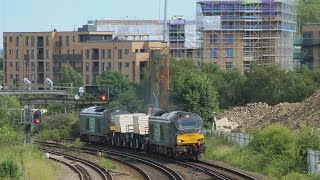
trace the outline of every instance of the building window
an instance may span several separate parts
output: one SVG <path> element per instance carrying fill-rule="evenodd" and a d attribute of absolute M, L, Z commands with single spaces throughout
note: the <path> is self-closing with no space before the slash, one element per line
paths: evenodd
<path fill-rule="evenodd" d="M 125 62 L 125 67 L 129 67 L 129 62 Z"/>
<path fill-rule="evenodd" d="M 218 35 L 216 34 L 210 34 L 210 44 L 217 44 L 218 40 Z"/>
<path fill-rule="evenodd" d="M 9 50 L 9 54 L 13 54 L 13 50 Z"/>
<path fill-rule="evenodd" d="M 89 62 L 86 62 L 86 72 L 89 72 Z"/>
<path fill-rule="evenodd" d="M 101 65 L 101 71 L 103 72 L 105 69 L 105 62 L 102 62 Z"/>
<path fill-rule="evenodd" d="M 34 46 L 35 44 L 35 37 L 33 36 L 31 36 L 31 46 Z"/>
<path fill-rule="evenodd" d="M 140 49 L 141 54 L 142 53 L 145 52 L 145 49 Z"/>
<path fill-rule="evenodd" d="M 29 44 L 29 36 L 26 36 L 25 39 L 25 46 L 28 46 Z"/>
<path fill-rule="evenodd" d="M 35 75 L 33 73 L 31 76 L 31 82 L 34 83 L 35 81 Z"/>
<path fill-rule="evenodd" d="M 129 54 L 129 49 L 125 49 L 125 54 Z"/>
<path fill-rule="evenodd" d="M 10 79 L 13 79 L 13 74 L 10 74 Z"/>
<path fill-rule="evenodd" d="M 28 71 L 29 71 L 29 62 L 25 62 L 25 70 Z"/>
<path fill-rule="evenodd" d="M 86 59 L 89 59 L 89 54 L 90 56 L 89 52 L 90 53 L 89 49 L 86 49 L 85 53 Z"/>
<path fill-rule="evenodd" d="M 216 48 L 211 48 L 210 51 L 210 57 L 213 58 L 217 58 L 218 56 L 218 52 Z"/>
<path fill-rule="evenodd" d="M 16 50 L 16 59 L 19 59 L 20 57 L 20 55 L 19 50 Z"/>
<path fill-rule="evenodd" d="M 110 69 L 111 67 L 111 62 L 107 62 L 107 68 Z"/>
<path fill-rule="evenodd" d="M 122 62 L 118 62 L 118 70 L 121 71 L 122 69 Z"/>
<path fill-rule="evenodd" d="M 46 52 L 46 59 L 50 59 L 50 50 L 47 49 Z"/>
<path fill-rule="evenodd" d="M 105 59 L 105 49 L 102 49 L 101 54 L 101 58 L 104 59 Z"/>
<path fill-rule="evenodd" d="M 10 42 L 13 42 L 13 37 L 10 36 L 9 39 Z"/>
<path fill-rule="evenodd" d="M 34 71 L 35 69 L 35 62 L 31 62 L 31 71 Z"/>
<path fill-rule="evenodd" d="M 89 84 L 90 80 L 90 76 L 88 75 L 86 75 L 86 84 Z"/>
<path fill-rule="evenodd" d="M 227 34 L 226 37 L 226 44 L 232 44 L 233 42 L 233 35 L 231 34 Z"/>
<path fill-rule="evenodd" d="M 13 62 L 10 62 L 10 67 L 13 67 Z"/>
<path fill-rule="evenodd" d="M 27 74 L 26 73 L 25 78 L 29 79 L 29 75 Z"/>
<path fill-rule="evenodd" d="M 73 56 L 75 53 L 75 49 L 73 49 Z"/>
<path fill-rule="evenodd" d="M 16 74 L 16 82 L 19 82 L 19 74 Z"/>
<path fill-rule="evenodd" d="M 122 49 L 118 49 L 118 59 L 122 59 Z"/>
<path fill-rule="evenodd" d="M 19 37 L 17 35 L 16 40 L 16 46 L 19 46 Z"/>
<path fill-rule="evenodd" d="M 46 78 L 50 78 L 50 75 L 48 74 L 47 73 Z"/>
<path fill-rule="evenodd" d="M 227 70 L 231 70 L 233 66 L 233 63 L 231 62 L 226 62 L 226 68 Z"/>
<path fill-rule="evenodd" d="M 46 46 L 49 46 L 50 44 L 50 37 L 48 36 L 46 36 Z"/>
<path fill-rule="evenodd" d="M 107 59 L 111 59 L 111 53 L 112 53 L 111 49 L 108 49 L 107 52 Z"/>
<path fill-rule="evenodd" d="M 227 48 L 226 51 L 226 58 L 233 58 L 233 49 L 231 48 Z"/>
<path fill-rule="evenodd" d="M 75 42 L 75 36 L 73 36 L 73 42 Z"/>
<path fill-rule="evenodd" d="M 46 71 L 49 71 L 50 67 L 50 63 L 48 62 L 46 62 Z"/>
<path fill-rule="evenodd" d="M 35 52 L 32 48 L 31 53 L 31 59 L 34 59 L 35 57 Z"/>
<path fill-rule="evenodd" d="M 66 46 L 67 46 L 71 45 L 69 43 L 69 36 L 66 36 Z"/>
<path fill-rule="evenodd" d="M 19 62 L 16 62 L 16 71 L 19 71 Z"/>
<path fill-rule="evenodd" d="M 63 37 L 61 36 L 59 36 L 59 46 L 62 46 L 63 44 Z"/>

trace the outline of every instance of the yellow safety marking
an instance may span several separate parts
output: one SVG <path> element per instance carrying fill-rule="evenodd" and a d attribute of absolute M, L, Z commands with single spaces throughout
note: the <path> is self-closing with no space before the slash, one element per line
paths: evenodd
<path fill-rule="evenodd" d="M 199 134 L 193 133 L 195 134 L 188 134 L 178 135 L 176 141 L 177 145 L 188 145 L 197 144 L 201 145 L 199 144 L 204 144 L 205 140 L 204 136 L 203 134 Z"/>

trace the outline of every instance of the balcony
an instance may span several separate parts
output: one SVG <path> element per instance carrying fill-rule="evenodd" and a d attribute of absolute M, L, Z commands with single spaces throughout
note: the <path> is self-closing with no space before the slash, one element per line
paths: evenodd
<path fill-rule="evenodd" d="M 92 54 L 92 60 L 99 60 L 99 54 Z"/>
<path fill-rule="evenodd" d="M 92 70 L 92 74 L 99 74 L 99 67 L 93 67 Z"/>
<path fill-rule="evenodd" d="M 60 54 L 62 55 L 57 54 L 53 54 L 53 60 L 56 61 L 82 61 L 82 54 Z"/>
<path fill-rule="evenodd" d="M 61 48 L 62 46 L 62 42 L 60 41 L 56 41 L 55 44 L 56 49 L 57 48 Z"/>
<path fill-rule="evenodd" d="M 38 67 L 37 69 L 38 73 L 43 73 L 44 72 L 44 68 L 42 67 Z"/>
<path fill-rule="evenodd" d="M 41 42 L 37 42 L 37 47 L 43 47 L 44 45 L 43 41 L 39 41 Z"/>
<path fill-rule="evenodd" d="M 61 73 L 62 69 L 61 67 L 53 67 L 53 72 L 56 73 Z"/>
<path fill-rule="evenodd" d="M 44 60 L 44 55 L 42 54 L 38 54 L 37 57 L 38 60 Z"/>

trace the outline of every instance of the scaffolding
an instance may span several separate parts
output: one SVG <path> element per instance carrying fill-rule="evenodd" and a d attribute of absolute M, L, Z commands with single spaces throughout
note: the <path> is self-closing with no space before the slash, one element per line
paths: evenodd
<path fill-rule="evenodd" d="M 173 19 L 167 21 L 168 25 L 168 36 L 170 55 L 174 57 L 178 57 L 189 56 L 195 57 L 196 47 L 197 47 L 196 43 L 197 39 L 196 34 L 196 25 L 195 20 L 186 20 L 179 16 L 175 16 L 171 18 Z M 113 31 L 117 34 L 125 35 L 126 34 L 148 34 L 149 36 L 148 40 L 155 41 L 163 41 L 163 32 L 164 20 L 89 20 L 88 25 L 94 26 L 96 31 Z M 133 39 L 125 39 L 128 40 L 135 40 Z M 140 40 L 146 40 L 145 38 Z"/>
<path fill-rule="evenodd" d="M 255 61 L 259 64 L 279 64 L 283 69 L 292 70 L 294 66 L 293 55 L 293 41 L 296 28 L 296 4 L 295 0 L 197 0 L 197 17 L 196 22 L 197 26 L 197 30 L 199 37 L 197 42 L 199 59 L 203 62 L 211 62 L 217 64 L 223 69 L 231 69 L 235 67 L 244 72 L 249 70 L 251 62 Z"/>

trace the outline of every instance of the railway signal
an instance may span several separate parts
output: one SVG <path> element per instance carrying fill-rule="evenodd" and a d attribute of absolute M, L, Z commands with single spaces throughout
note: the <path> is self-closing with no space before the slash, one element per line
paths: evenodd
<path fill-rule="evenodd" d="M 38 124 L 40 124 L 42 121 L 42 112 L 39 110 L 38 110 L 34 112 L 33 115 L 33 123 Z"/>
<path fill-rule="evenodd" d="M 104 101 L 108 101 L 107 91 L 105 89 L 101 89 L 100 92 L 100 100 Z"/>

